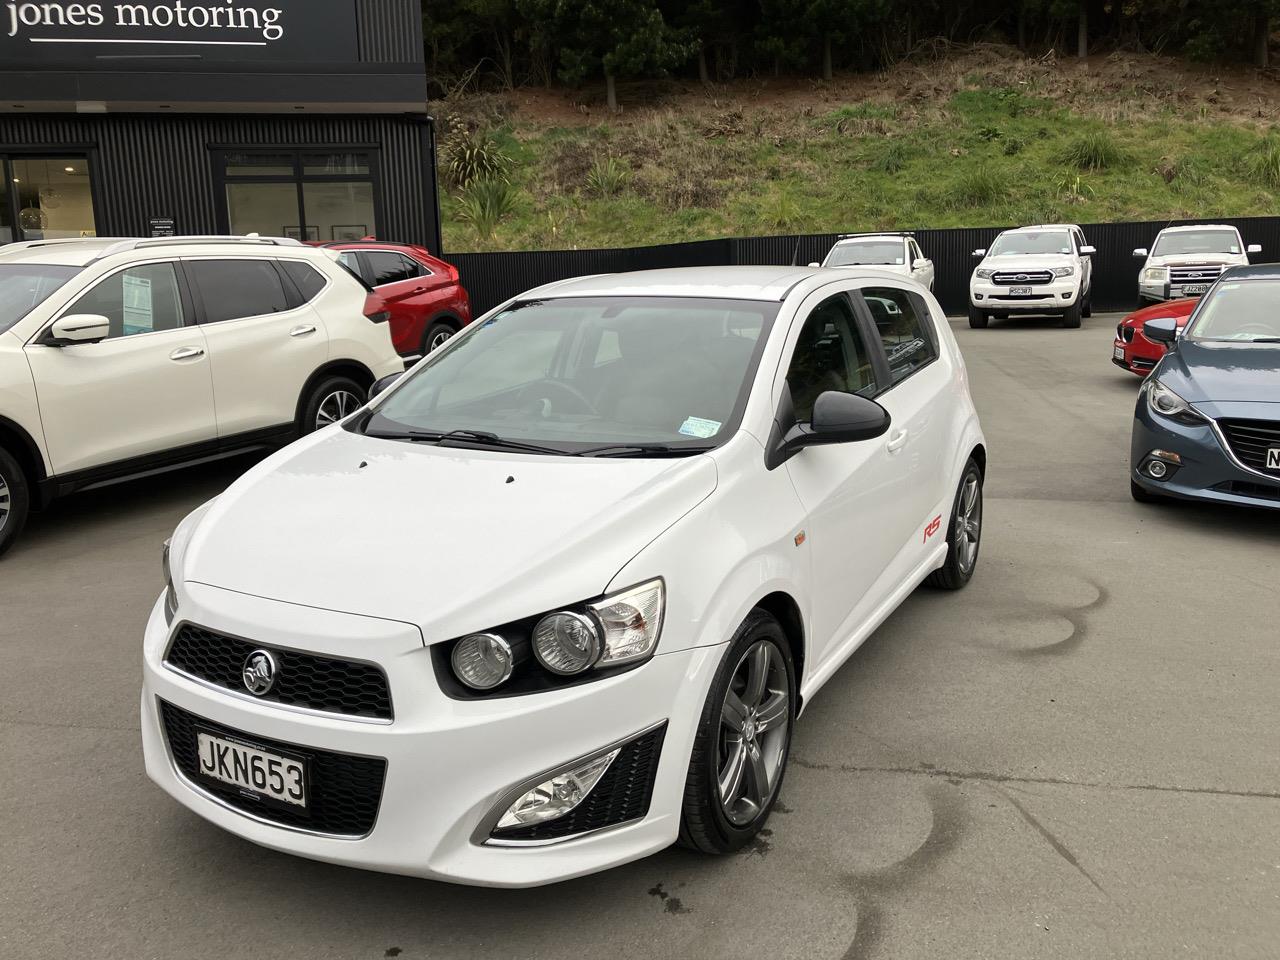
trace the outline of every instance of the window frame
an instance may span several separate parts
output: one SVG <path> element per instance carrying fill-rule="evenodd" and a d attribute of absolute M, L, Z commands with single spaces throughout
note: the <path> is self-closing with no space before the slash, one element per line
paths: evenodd
<path fill-rule="evenodd" d="M 876 347 L 874 351 L 879 357 L 885 374 L 884 381 L 888 385 L 875 396 L 880 396 L 912 378 L 939 361 L 942 356 L 941 340 L 937 328 L 937 321 L 927 300 L 913 290 L 892 281 L 869 280 L 849 292 L 854 303 L 855 309 L 872 333 Z M 933 353 L 929 361 L 915 368 L 907 375 L 895 381 L 888 360 L 887 352 L 869 307 L 864 299 L 864 290 L 879 288 L 893 289 L 901 292 L 913 301 L 913 305 L 921 315 L 922 331 Z"/>
<path fill-rule="evenodd" d="M 196 328 L 200 323 L 200 313 L 180 258 L 158 257 L 128 263 L 92 278 L 82 287 L 71 294 L 69 298 L 38 331 L 29 342 L 48 345 L 52 340 L 52 326 L 65 316 L 74 315 L 71 311 L 83 297 L 114 276 L 139 267 L 170 264 L 174 271 L 184 322 L 179 327 L 105 338 L 88 345 L 119 341 L 130 341 L 149 336 Z"/>
<path fill-rule="evenodd" d="M 369 282 L 376 289 L 421 278 L 430 274 L 426 267 L 413 258 L 398 250 L 383 248 L 367 248 L 359 251 L 362 259 L 367 269 Z M 393 256 L 411 265 L 417 272 L 409 276 L 379 284 L 374 282 L 376 278 L 376 272 L 373 259 L 374 254 Z"/>
<path fill-rule="evenodd" d="M 193 299 L 197 305 L 196 324 L 202 327 L 241 322 L 266 317 L 279 317 L 304 309 L 309 301 L 302 301 L 302 295 L 276 258 L 262 255 L 254 256 L 234 256 L 219 254 L 184 257 L 180 260 Z M 192 266 L 195 262 L 255 262 L 266 263 L 271 266 L 280 282 L 287 304 L 284 310 L 210 321 L 204 292 Z"/>
<path fill-rule="evenodd" d="M 815 304 L 801 315 L 798 311 L 789 329 L 778 374 L 781 390 L 785 391 L 787 405 L 793 409 L 794 399 L 790 394 L 789 374 L 800 338 L 809 320 L 818 309 L 833 299 L 843 299 L 850 312 L 853 322 L 851 330 L 861 337 L 871 365 L 875 389 L 872 393 L 855 392 L 851 394 L 874 400 L 882 395 L 893 386 L 886 356 L 879 335 L 869 314 L 859 311 L 859 305 L 851 295 L 854 290 L 844 288 L 820 297 Z M 774 405 L 775 411 L 780 407 L 784 394 L 780 394 Z M 823 293 L 820 287 L 814 294 Z M 797 423 L 808 422 L 796 418 Z"/>

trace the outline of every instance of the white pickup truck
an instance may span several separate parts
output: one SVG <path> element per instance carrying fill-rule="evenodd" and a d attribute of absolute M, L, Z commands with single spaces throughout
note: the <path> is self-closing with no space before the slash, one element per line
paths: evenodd
<path fill-rule="evenodd" d="M 934 285 L 935 269 L 932 259 L 925 257 L 913 235 L 909 233 L 843 234 L 831 249 L 822 263 L 822 267 L 876 266 L 914 279 L 931 291 Z M 810 266 L 819 267 L 815 261 Z"/>
<path fill-rule="evenodd" d="M 989 248 L 975 250 L 973 255 L 981 260 L 971 277 L 969 321 L 972 328 L 986 328 L 991 317 L 1003 319 L 1016 314 L 1056 315 L 1062 318 L 1062 326 L 1072 328 L 1081 327 L 1081 318 L 1091 315 L 1092 246 L 1088 245 L 1079 226 L 1071 223 L 1022 227 L 1002 232 Z"/>
<path fill-rule="evenodd" d="M 1134 257 L 1144 261 L 1138 277 L 1138 308 L 1157 302 L 1203 295 L 1227 266 L 1249 264 L 1248 254 L 1261 253 L 1261 245 L 1251 244 L 1246 248 L 1237 229 L 1230 225 L 1170 226 L 1159 232 L 1151 248 L 1138 248 L 1133 251 Z"/>

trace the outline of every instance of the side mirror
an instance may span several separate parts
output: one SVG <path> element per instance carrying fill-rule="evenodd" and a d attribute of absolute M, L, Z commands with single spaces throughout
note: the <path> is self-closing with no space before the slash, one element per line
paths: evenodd
<path fill-rule="evenodd" d="M 915 269 L 922 269 L 926 267 L 931 263 L 927 258 L 918 258 L 913 261 L 912 268 Z"/>
<path fill-rule="evenodd" d="M 1080 248 L 1081 255 L 1088 256 L 1092 255 L 1096 253 L 1096 248 L 1091 245 L 1085 245 Z"/>
<path fill-rule="evenodd" d="M 101 341 L 110 335 L 110 321 L 106 316 L 91 314 L 73 314 L 60 317 L 50 328 L 46 341 L 51 345 L 60 346 Z"/>
<path fill-rule="evenodd" d="M 810 427 L 801 440 L 800 446 L 820 444 L 853 442 L 877 438 L 884 434 L 890 426 L 890 415 L 881 405 L 874 401 L 858 395 L 835 391 L 828 391 L 819 395 L 814 405 Z"/>
<path fill-rule="evenodd" d="M 1148 248 L 1135 248 L 1133 251 L 1133 256 L 1136 258 L 1142 258 L 1144 259 L 1148 257 Z"/>
<path fill-rule="evenodd" d="M 1249 244 L 1246 249 L 1247 254 L 1258 254 L 1262 252 L 1262 248 L 1260 244 Z"/>
<path fill-rule="evenodd" d="M 368 391 L 368 399 L 372 400 L 390 387 L 400 378 L 404 375 L 404 371 L 393 373 L 376 380 L 370 387 Z"/>
<path fill-rule="evenodd" d="M 1170 344 L 1176 340 L 1178 335 L 1178 326 L 1176 318 L 1157 318 L 1144 322 L 1143 327 L 1143 333 L 1146 338 L 1153 341 Z"/>
<path fill-rule="evenodd" d="M 811 268 L 818 268 L 822 265 L 817 262 L 811 262 L 807 265 Z"/>
<path fill-rule="evenodd" d="M 986 256 L 987 250 L 986 248 L 979 248 L 974 250 L 972 255 L 976 258 L 982 258 Z"/>

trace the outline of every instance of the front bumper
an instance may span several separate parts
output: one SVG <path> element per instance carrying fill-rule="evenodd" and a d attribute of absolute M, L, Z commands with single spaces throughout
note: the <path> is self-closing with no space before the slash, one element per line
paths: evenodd
<path fill-rule="evenodd" d="M 1144 281 L 1139 281 L 1139 294 L 1141 299 L 1156 302 L 1202 296 L 1217 278 L 1200 283 L 1184 283 L 1172 284 L 1167 280 L 1155 283 Z"/>
<path fill-rule="evenodd" d="M 1079 298 L 1078 277 L 1057 278 L 1050 283 L 1029 285 L 1032 291 L 1030 296 L 1014 296 L 1010 294 L 1010 286 L 972 278 L 970 286 L 970 304 L 976 308 L 995 313 L 1025 313 L 1032 314 L 1061 313 L 1075 304 Z"/>
<path fill-rule="evenodd" d="M 1192 426 L 1151 414 L 1144 389 L 1138 399 L 1131 439 L 1131 479 L 1152 494 L 1184 499 L 1280 510 L 1280 473 L 1271 478 L 1238 465 L 1230 455 L 1211 424 Z M 1164 480 L 1155 480 L 1140 471 L 1151 452 L 1158 449 L 1174 452 L 1181 458 L 1182 464 Z M 1196 404 L 1203 414 L 1225 416 L 1242 415 L 1230 409 L 1211 409 L 1214 405 Z"/>
<path fill-rule="evenodd" d="M 1112 350 L 1112 363 L 1139 376 L 1146 377 L 1163 356 L 1164 348 L 1146 339 L 1140 331 L 1134 331 L 1134 339 L 1128 343 L 1119 337 L 1114 339 Z"/>
<path fill-rule="evenodd" d="M 265 847 L 331 863 L 468 884 L 521 887 L 571 878 L 643 857 L 671 845 L 677 836 L 685 778 L 697 720 L 723 649 L 714 647 L 660 655 L 637 669 L 604 680 L 540 694 L 473 701 L 450 700 L 440 690 L 419 631 L 410 625 L 306 608 L 189 583 L 184 586 L 179 618 L 257 642 L 338 657 L 357 655 L 384 667 L 396 712 L 391 723 L 371 723 L 289 709 L 216 689 L 174 672 L 161 662 L 171 635 L 158 600 L 146 628 L 141 714 L 144 757 L 148 776 L 183 805 L 222 828 Z M 359 839 L 319 835 L 235 810 L 182 775 L 172 758 L 161 713 L 161 702 L 244 735 L 293 746 L 299 752 L 316 751 L 386 759 L 385 779 L 373 828 Z M 512 788 L 552 769 L 665 722 L 667 726 L 647 814 L 642 819 L 546 845 L 492 846 L 476 831 Z"/>

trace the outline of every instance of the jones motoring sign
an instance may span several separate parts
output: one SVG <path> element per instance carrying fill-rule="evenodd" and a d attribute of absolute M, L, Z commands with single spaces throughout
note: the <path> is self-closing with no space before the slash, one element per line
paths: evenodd
<path fill-rule="evenodd" d="M 163 0 L 155 2 L 33 2 L 0 0 L 0 60 L 68 62 L 138 57 L 203 60 L 353 61 L 356 57 L 355 0 Z"/>

